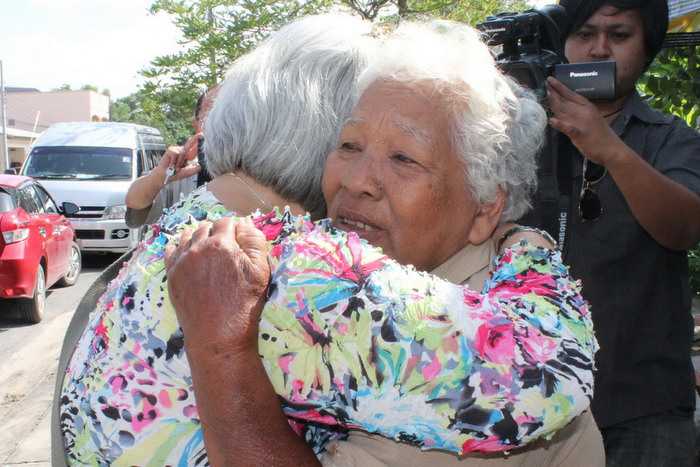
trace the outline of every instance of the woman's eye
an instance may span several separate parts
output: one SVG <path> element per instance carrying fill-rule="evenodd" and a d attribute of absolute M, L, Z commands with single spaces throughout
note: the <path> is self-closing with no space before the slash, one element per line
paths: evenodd
<path fill-rule="evenodd" d="M 351 142 L 342 142 L 339 147 L 340 150 L 351 152 L 360 150 L 360 148 L 358 144 Z"/>
<path fill-rule="evenodd" d="M 392 159 L 398 162 L 399 162 L 407 164 L 415 164 L 416 162 L 411 158 L 401 153 L 397 153 L 393 155 L 392 154 Z"/>

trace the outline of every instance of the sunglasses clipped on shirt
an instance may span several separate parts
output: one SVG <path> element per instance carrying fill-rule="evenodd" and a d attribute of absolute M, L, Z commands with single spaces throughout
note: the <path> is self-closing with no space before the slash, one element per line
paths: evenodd
<path fill-rule="evenodd" d="M 603 166 L 594 163 L 585 158 L 583 160 L 583 180 L 580 194 L 578 207 L 580 216 L 583 221 L 595 221 L 600 217 L 603 211 L 602 205 L 599 196 L 595 190 L 598 183 L 604 178 L 607 173 L 607 169 Z"/>

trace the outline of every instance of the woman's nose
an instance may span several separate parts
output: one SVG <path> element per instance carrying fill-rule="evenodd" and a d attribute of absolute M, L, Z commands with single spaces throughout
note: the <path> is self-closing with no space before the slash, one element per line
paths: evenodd
<path fill-rule="evenodd" d="M 343 176 L 343 184 L 348 192 L 353 195 L 374 198 L 380 197 L 382 192 L 382 186 L 380 174 L 379 165 L 373 157 L 365 152 L 354 160 L 352 165 Z"/>

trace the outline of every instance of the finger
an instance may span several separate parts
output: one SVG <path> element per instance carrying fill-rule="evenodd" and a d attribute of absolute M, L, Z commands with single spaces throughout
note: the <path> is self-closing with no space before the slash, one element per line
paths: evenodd
<path fill-rule="evenodd" d="M 158 163 L 154 171 L 158 171 L 161 173 L 166 173 L 167 169 L 170 165 L 171 164 L 170 153 L 168 149 L 163 155 L 158 162 Z"/>
<path fill-rule="evenodd" d="M 166 270 L 168 271 L 172 269 L 178 262 L 183 253 L 188 249 L 192 233 L 192 228 L 186 228 L 182 231 L 181 231 L 179 236 L 174 239 L 176 241 L 170 241 L 166 247 L 165 255 L 166 265 Z"/>
<path fill-rule="evenodd" d="M 212 225 L 211 222 L 204 221 L 200 225 L 196 230 L 192 236 L 190 243 L 189 241 L 191 247 L 202 241 L 209 238 Z"/>
<path fill-rule="evenodd" d="M 187 164 L 187 155 L 184 147 L 180 147 L 176 155 L 175 163 L 175 167 L 178 171 Z"/>
<path fill-rule="evenodd" d="M 235 239 L 235 230 L 236 220 L 231 217 L 227 217 L 218 220 L 213 223 L 211 231 L 211 236 L 222 236 L 226 239 Z"/>
<path fill-rule="evenodd" d="M 186 165 L 177 172 L 170 180 L 173 181 L 186 178 L 194 175 L 200 172 L 201 166 L 195 163 L 196 164 L 190 164 Z"/>
<path fill-rule="evenodd" d="M 197 158 L 197 154 L 199 146 L 199 142 L 201 137 L 201 133 L 198 133 L 188 139 L 185 145 L 184 150 L 187 160 L 193 160 Z"/>
<path fill-rule="evenodd" d="M 546 86 L 547 90 L 547 97 L 550 102 L 555 101 L 559 103 L 562 103 L 564 99 L 561 93 L 557 88 L 553 86 L 548 82 Z"/>
<path fill-rule="evenodd" d="M 562 98 L 562 99 L 571 101 L 581 105 L 585 105 L 589 102 L 586 98 L 575 92 L 553 77 L 550 77 L 546 79 L 548 83 Z"/>
<path fill-rule="evenodd" d="M 166 270 L 166 273 L 170 271 L 176 262 L 178 257 L 177 254 L 177 247 L 172 243 L 168 243 L 165 248 L 164 257 L 165 266 Z"/>
<path fill-rule="evenodd" d="M 575 139 L 579 135 L 579 131 L 577 127 L 572 124 L 567 123 L 560 119 L 555 117 L 551 117 L 549 121 L 550 126 L 564 134 L 571 139 Z"/>
<path fill-rule="evenodd" d="M 260 259 L 263 257 L 267 258 L 267 243 L 264 234 L 258 229 L 248 217 L 236 224 L 235 234 L 236 232 L 236 240 L 243 252 L 252 259 Z"/>

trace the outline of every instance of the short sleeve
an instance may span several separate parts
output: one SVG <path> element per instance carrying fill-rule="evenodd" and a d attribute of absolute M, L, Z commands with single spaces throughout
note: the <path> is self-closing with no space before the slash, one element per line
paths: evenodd
<path fill-rule="evenodd" d="M 661 173 L 700 196 L 700 135 L 682 122 L 676 121 L 675 126 L 670 132 L 662 145 L 656 158 L 655 166 Z"/>

